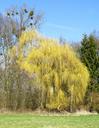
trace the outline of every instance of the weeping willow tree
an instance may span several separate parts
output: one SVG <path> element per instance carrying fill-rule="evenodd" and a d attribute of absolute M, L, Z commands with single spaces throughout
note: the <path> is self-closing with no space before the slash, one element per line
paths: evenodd
<path fill-rule="evenodd" d="M 81 102 L 82 102 L 84 97 L 89 80 L 89 74 L 87 69 L 80 61 L 76 56 L 76 54 L 74 53 L 72 48 L 66 44 L 62 45 L 56 40 L 50 39 L 43 37 L 35 31 L 27 31 L 22 34 L 20 38 L 19 43 L 16 49 L 17 59 L 18 57 L 17 62 L 22 70 L 25 70 L 28 74 L 30 76 L 34 76 L 36 81 L 39 83 L 39 87 L 41 88 L 41 107 L 45 108 L 54 109 L 65 109 L 69 104 L 70 106 L 70 110 L 72 111 L 74 103 L 76 105 Z"/>

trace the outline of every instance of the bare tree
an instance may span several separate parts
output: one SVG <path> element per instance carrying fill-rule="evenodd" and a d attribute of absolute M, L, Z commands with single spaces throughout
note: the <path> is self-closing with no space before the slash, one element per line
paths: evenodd
<path fill-rule="evenodd" d="M 6 11 L 5 15 L 1 14 L 0 15 L 0 66 L 3 71 L 2 70 L 3 77 L 1 74 L 1 78 L 2 78 L 0 82 L 0 88 L 3 86 L 3 91 L 0 89 L 0 91 L 0 92 L 2 91 L 3 93 L 4 94 L 0 93 L 0 96 L 5 98 L 5 107 L 12 108 L 14 104 L 14 110 L 17 103 L 17 107 L 15 108 L 19 108 L 21 106 L 20 103 L 20 102 L 25 100 L 21 99 L 25 97 L 20 95 L 23 94 L 25 94 L 24 90 L 26 91 L 26 89 L 23 89 L 22 87 L 23 85 L 23 81 L 25 80 L 25 85 L 24 88 L 29 85 L 26 84 L 26 78 L 28 77 L 26 77 L 24 79 L 19 75 L 21 74 L 20 70 L 17 67 L 16 59 L 11 62 L 9 54 L 9 49 L 16 45 L 19 39 L 22 32 L 27 30 L 28 29 L 39 29 L 42 22 L 42 17 L 43 15 L 39 12 L 35 11 L 35 9 L 30 9 L 24 6 L 20 8 L 11 8 Z M 16 97 L 16 102 L 14 102 Z M 20 80 L 21 78 L 22 78 L 22 80 Z M 1 99 L 0 101 L 1 103 Z"/>
<path fill-rule="evenodd" d="M 39 12 L 35 11 L 35 9 L 30 9 L 25 6 L 20 7 L 22 8 L 11 8 L 8 10 L 7 10 L 6 14 L 9 19 L 10 19 L 12 23 L 13 29 L 13 34 L 15 34 L 18 38 L 21 34 L 23 30 L 24 31 L 28 28 L 33 28 L 38 29 L 40 26 L 42 22 L 43 16 L 43 14 Z M 13 21 L 17 24 L 13 24 L 12 20 Z"/>

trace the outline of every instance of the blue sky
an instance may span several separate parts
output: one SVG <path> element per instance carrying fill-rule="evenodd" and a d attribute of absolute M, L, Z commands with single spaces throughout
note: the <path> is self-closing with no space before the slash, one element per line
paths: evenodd
<path fill-rule="evenodd" d="M 26 3 L 28 6 L 32 8 L 33 7 L 40 11 L 44 12 L 44 22 L 42 26 L 40 31 L 45 35 L 49 37 L 57 38 L 62 37 L 66 39 L 68 40 L 66 41 L 80 41 L 82 37 L 82 34 L 86 33 L 88 34 L 94 31 L 95 30 L 99 31 L 99 0 L 0 0 L 0 12 L 4 12 L 4 10 L 14 5 L 20 6 L 24 3 Z"/>

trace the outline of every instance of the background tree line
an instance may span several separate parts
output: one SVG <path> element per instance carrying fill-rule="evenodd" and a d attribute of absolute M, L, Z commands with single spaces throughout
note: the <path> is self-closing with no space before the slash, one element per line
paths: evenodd
<path fill-rule="evenodd" d="M 38 12 L 38 13 L 33 9 L 29 9 L 24 6 L 20 9 L 16 8 L 12 8 L 7 11 L 5 15 L 0 14 L 0 66 L 1 64 L 0 73 L 0 109 L 21 110 L 26 110 L 28 109 L 33 110 L 39 108 L 49 110 L 59 110 L 57 111 L 65 110 L 73 112 L 79 109 L 85 109 L 89 111 L 95 111 L 99 112 L 99 39 L 93 34 L 89 36 L 84 35 L 82 41 L 77 45 L 71 47 L 60 41 L 58 42 L 54 40 L 44 38 L 40 36 L 38 32 L 34 31 L 39 29 L 40 25 L 42 22 L 42 14 Z M 88 79 L 90 75 L 90 80 Z"/>

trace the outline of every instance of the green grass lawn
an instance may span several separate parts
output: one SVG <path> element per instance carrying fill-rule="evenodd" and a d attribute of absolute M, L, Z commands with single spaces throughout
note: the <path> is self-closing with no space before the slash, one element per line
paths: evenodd
<path fill-rule="evenodd" d="M 81 116 L 43 116 L 28 114 L 0 114 L 0 128 L 99 128 L 99 115 Z"/>

